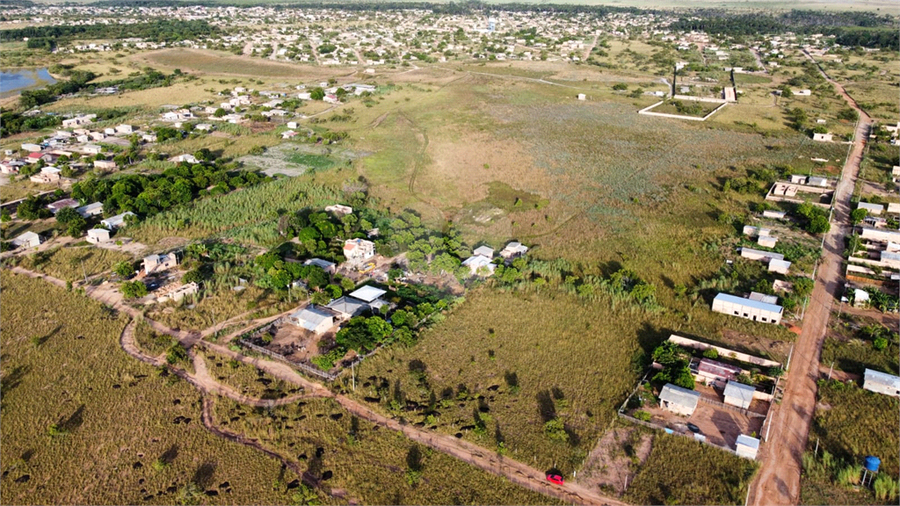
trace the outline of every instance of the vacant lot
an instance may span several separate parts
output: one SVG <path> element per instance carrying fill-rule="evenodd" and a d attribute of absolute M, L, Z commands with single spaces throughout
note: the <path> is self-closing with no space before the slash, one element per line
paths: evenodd
<path fill-rule="evenodd" d="M 295 80 L 314 79 L 318 77 L 333 74 L 334 70 L 321 67 L 277 62 L 254 58 L 239 56 L 224 52 L 186 49 L 169 49 L 144 53 L 135 57 L 136 61 L 173 69 L 178 68 L 186 72 L 196 72 L 215 75 L 231 75 L 258 78 L 279 78 Z"/>
<path fill-rule="evenodd" d="M 5 504 L 172 504 L 179 501 L 179 491 L 192 481 L 208 494 L 202 499 L 208 504 L 285 504 L 290 495 L 270 488 L 277 475 L 281 464 L 245 447 L 218 439 L 205 430 L 200 422 L 199 395 L 188 384 L 160 377 L 155 369 L 128 357 L 118 346 L 119 335 L 126 322 L 94 302 L 39 281 L 3 272 L 0 276 L 3 291 L 2 364 L 2 475 L 1 482 Z"/>
<path fill-rule="evenodd" d="M 652 451 L 646 465 L 642 467 L 627 490 L 625 499 L 635 504 L 742 504 L 749 484 L 756 469 L 756 463 L 681 436 L 658 434 L 654 439 Z"/>
<path fill-rule="evenodd" d="M 69 281 L 75 281 L 82 280 L 84 276 L 91 276 L 111 270 L 114 265 L 119 262 L 134 260 L 131 256 L 120 252 L 91 246 L 81 247 L 61 247 L 20 257 L 18 265 L 24 268 L 41 272 L 57 278 Z"/>
<path fill-rule="evenodd" d="M 267 447 L 285 454 L 298 463 L 308 476 L 320 481 L 320 492 L 333 494 L 327 503 L 386 504 L 558 504 L 554 500 L 511 484 L 505 479 L 485 472 L 461 461 L 412 443 L 400 435 L 351 416 L 331 400 L 310 399 L 268 411 L 247 409 L 223 398 L 215 403 L 215 417 L 222 426 L 258 440 Z"/>

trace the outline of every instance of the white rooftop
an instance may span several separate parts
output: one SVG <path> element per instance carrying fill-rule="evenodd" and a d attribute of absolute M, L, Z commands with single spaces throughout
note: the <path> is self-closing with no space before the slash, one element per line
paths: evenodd
<path fill-rule="evenodd" d="M 387 293 L 386 291 L 372 286 L 366 285 L 349 294 L 349 296 L 367 302 L 371 302 Z"/>

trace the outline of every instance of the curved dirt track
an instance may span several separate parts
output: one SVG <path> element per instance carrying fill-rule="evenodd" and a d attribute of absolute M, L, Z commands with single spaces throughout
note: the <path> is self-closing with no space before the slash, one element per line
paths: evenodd
<path fill-rule="evenodd" d="M 785 505 L 798 504 L 800 500 L 801 456 L 806 449 L 812 418 L 815 410 L 820 357 L 833 302 L 841 296 L 842 267 L 845 238 L 852 230 L 850 223 L 851 199 L 867 139 L 873 121 L 846 92 L 842 86 L 828 77 L 820 67 L 820 72 L 836 90 L 860 116 L 854 135 L 853 145 L 843 168 L 842 176 L 834 195 L 834 217 L 831 230 L 825 236 L 822 260 L 818 267 L 815 286 L 804 319 L 801 333 L 796 342 L 781 404 L 775 406 L 770 424 L 770 435 L 760 454 L 760 470 L 749 491 L 748 505 Z M 805 53 L 807 57 L 815 62 L 809 54 Z"/>
<path fill-rule="evenodd" d="M 186 347 L 195 369 L 194 373 L 166 364 L 164 356 L 153 357 L 142 352 L 137 345 L 134 332 L 140 312 L 117 300 L 111 306 L 132 316 L 132 320 L 123 329 L 120 339 L 122 349 L 137 360 L 159 367 L 165 366 L 174 374 L 188 382 L 204 394 L 214 394 L 256 407 L 269 407 L 287 404 L 306 398 L 332 398 L 351 414 L 386 428 L 404 434 L 407 438 L 454 457 L 494 474 L 503 476 L 518 485 L 571 504 L 622 506 L 628 504 L 613 498 L 604 496 L 574 483 L 551 485 L 546 479 L 545 473 L 520 462 L 502 456 L 490 450 L 452 436 L 426 431 L 378 413 L 367 406 L 346 396 L 333 393 L 324 386 L 301 375 L 286 364 L 255 357 L 249 357 L 218 344 L 200 340 L 196 333 L 175 330 L 155 321 L 143 318 L 156 331 L 171 335 Z M 244 395 L 214 380 L 208 373 L 203 358 L 192 349 L 195 345 L 257 367 L 278 379 L 303 387 L 304 393 L 276 400 L 259 399 Z M 296 463 L 266 448 L 257 441 L 244 438 L 240 435 L 217 427 L 213 422 L 208 397 L 203 395 L 203 424 L 209 431 L 223 438 L 258 449 L 278 460 L 302 477 L 304 482 L 313 485 L 312 477 L 303 475 Z M 15 273 L 42 279 L 60 287 L 65 287 L 65 281 L 24 269 L 12 268 Z M 109 300 L 109 290 L 86 290 L 87 295 L 102 301 Z"/>

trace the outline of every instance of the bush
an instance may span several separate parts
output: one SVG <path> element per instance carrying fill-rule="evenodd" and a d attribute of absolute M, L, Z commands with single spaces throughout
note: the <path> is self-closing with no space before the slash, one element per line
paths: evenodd
<path fill-rule="evenodd" d="M 703 356 L 706 358 L 713 359 L 717 359 L 719 355 L 719 354 L 716 348 L 709 348 L 703 352 Z"/>
<path fill-rule="evenodd" d="M 137 280 L 135 281 L 127 281 L 122 283 L 121 288 L 123 295 L 127 298 L 138 298 L 146 296 L 148 293 L 147 286 L 141 281 Z"/>

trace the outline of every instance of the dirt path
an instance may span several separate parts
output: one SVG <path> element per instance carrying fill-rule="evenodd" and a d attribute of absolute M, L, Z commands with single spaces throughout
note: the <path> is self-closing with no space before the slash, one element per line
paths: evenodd
<path fill-rule="evenodd" d="M 600 33 L 601 32 L 597 31 L 590 45 L 587 47 L 582 56 L 582 61 L 586 61 L 590 55 L 591 52 L 596 45 L 598 41 Z"/>
<path fill-rule="evenodd" d="M 834 301 L 841 295 L 842 270 L 842 255 L 845 237 L 853 230 L 849 223 L 850 203 L 867 139 L 872 125 L 872 120 L 845 91 L 842 86 L 829 78 L 820 68 L 821 73 L 859 114 L 859 121 L 855 130 L 853 146 L 844 166 L 841 179 L 835 192 L 832 228 L 824 238 L 823 256 L 818 268 L 815 287 L 803 323 L 802 331 L 795 345 L 782 401 L 774 410 L 768 440 L 760 455 L 760 471 L 751 486 L 748 503 L 754 505 L 777 505 L 798 504 L 800 497 L 801 457 L 806 448 L 810 426 L 816 403 L 816 381 L 819 376 L 819 361 L 828 321 Z M 804 52 L 809 59 L 815 62 L 809 54 Z"/>
<path fill-rule="evenodd" d="M 546 479 L 545 473 L 520 462 L 502 456 L 493 451 L 451 436 L 422 430 L 403 422 L 380 414 L 363 404 L 343 395 L 336 395 L 324 386 L 309 380 L 287 365 L 282 363 L 243 355 L 219 344 L 199 340 L 198 334 L 175 330 L 145 318 L 154 330 L 173 336 L 189 349 L 195 370 L 191 373 L 178 367 L 166 366 L 169 370 L 192 385 L 204 394 L 216 394 L 250 406 L 267 407 L 289 404 L 303 398 L 333 398 L 350 413 L 378 425 L 401 433 L 408 438 L 464 461 L 491 473 L 503 476 L 519 486 L 574 504 L 622 506 L 626 503 L 604 496 L 575 483 L 568 482 L 563 485 L 552 485 Z M 209 375 L 203 357 L 190 350 L 195 345 L 254 366 L 279 379 L 303 387 L 304 393 L 276 400 L 260 399 L 246 396 L 216 381 Z M 258 442 L 216 427 L 212 421 L 208 399 L 204 397 L 204 425 L 213 433 L 229 440 L 254 447 L 279 460 L 303 477 L 303 474 L 295 464 L 262 446 Z M 123 330 L 120 339 L 121 348 L 131 356 L 141 361 L 158 367 L 166 365 L 164 357 L 152 357 L 141 351 L 133 334 L 137 322 L 133 318 Z M 20 268 L 12 268 L 13 272 L 41 279 L 64 288 L 64 281 Z M 135 318 L 141 313 L 119 301 L 114 306 Z M 87 294 L 93 298 L 109 297 L 106 290 L 92 290 Z"/>

